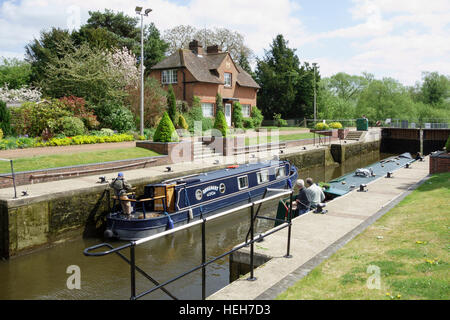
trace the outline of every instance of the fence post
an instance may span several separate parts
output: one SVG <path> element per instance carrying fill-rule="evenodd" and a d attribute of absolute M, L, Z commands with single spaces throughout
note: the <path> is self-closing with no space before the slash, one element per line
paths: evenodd
<path fill-rule="evenodd" d="M 251 207 L 250 214 L 250 242 L 251 240 L 250 249 L 250 277 L 246 279 L 249 281 L 255 281 L 256 279 L 254 276 L 254 244 L 253 239 L 254 241 L 254 218 L 253 220 L 254 212 L 254 202 Z"/>
<path fill-rule="evenodd" d="M 206 300 L 206 269 L 205 265 L 206 261 L 206 219 L 203 219 L 202 228 L 202 300 Z"/>
<path fill-rule="evenodd" d="M 15 176 L 13 165 L 13 160 L 10 160 L 11 171 L 13 183 L 14 191 L 14 199 L 18 198 L 17 197 L 16 185 Z"/>
<path fill-rule="evenodd" d="M 288 258 L 292 258 L 292 255 L 290 255 L 290 247 L 291 237 L 292 221 L 291 223 L 292 217 L 292 209 L 293 193 L 291 193 L 290 196 L 290 203 L 288 217 L 288 225 L 289 223 L 288 230 L 287 248 L 287 252 L 286 255 L 283 257 Z"/>
<path fill-rule="evenodd" d="M 136 290 L 135 271 L 135 267 L 136 269 L 135 262 L 135 243 L 134 240 L 131 244 L 130 249 L 130 272 L 131 280 L 130 278 L 131 284 L 131 296 L 130 300 L 135 300 L 136 298 Z"/>

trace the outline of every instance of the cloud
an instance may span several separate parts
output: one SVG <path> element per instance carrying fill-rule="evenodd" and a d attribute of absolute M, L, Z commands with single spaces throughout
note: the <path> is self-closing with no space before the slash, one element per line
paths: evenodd
<path fill-rule="evenodd" d="M 276 34 L 281 33 L 293 39 L 292 45 L 296 44 L 295 39 L 301 38 L 303 27 L 301 21 L 294 15 L 300 8 L 296 2 L 289 0 L 249 0 L 245 1 L 235 0 L 223 1 L 201 0 L 193 0 L 186 4 L 179 4 L 164 0 L 137 1 L 136 4 L 147 8 L 152 8 L 153 12 L 146 19 L 146 23 L 154 22 L 161 31 L 182 24 L 188 24 L 199 28 L 224 27 L 240 32 L 245 36 L 246 43 L 259 55 L 263 52 L 262 48 L 267 48 Z M 19 1 L 7 0 L 0 5 L 0 20 L 2 27 L 0 31 L 0 55 L 4 54 L 7 50 L 21 52 L 26 44 L 34 38 L 38 38 L 41 30 L 53 27 L 68 28 L 74 25 L 74 19 L 79 16 L 79 24 L 84 24 L 88 17 L 88 11 L 98 10 L 102 11 L 106 8 L 116 11 L 121 11 L 134 17 L 135 4 L 129 4 L 120 0 L 98 0 L 94 1 L 76 0 L 23 0 Z"/>
<path fill-rule="evenodd" d="M 358 70 L 371 72 L 378 76 L 387 76 L 392 77 L 410 86 L 420 79 L 422 71 L 438 71 L 445 74 L 450 74 L 450 24 L 450 2 L 438 0 L 427 1 L 417 0 L 353 0 L 353 5 L 349 11 L 353 20 L 357 23 L 353 26 L 310 35 L 304 44 L 340 38 L 344 41 L 349 41 L 350 47 L 355 53 L 345 59 L 328 57 L 317 58 L 319 62 L 324 60 L 321 70 L 330 75 L 328 71 L 332 70 L 337 71 L 340 65 L 340 71 L 351 72 Z"/>

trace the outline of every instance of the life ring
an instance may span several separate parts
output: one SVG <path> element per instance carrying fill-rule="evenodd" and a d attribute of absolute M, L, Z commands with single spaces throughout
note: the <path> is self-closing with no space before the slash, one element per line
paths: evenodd
<path fill-rule="evenodd" d="M 239 165 L 231 165 L 226 168 L 233 169 L 240 167 L 239 166 Z"/>

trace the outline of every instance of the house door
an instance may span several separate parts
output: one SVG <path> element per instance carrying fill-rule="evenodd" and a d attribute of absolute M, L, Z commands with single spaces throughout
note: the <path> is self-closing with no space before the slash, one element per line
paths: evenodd
<path fill-rule="evenodd" d="M 230 103 L 226 103 L 225 106 L 225 116 L 227 123 L 227 124 L 230 128 L 231 124 L 231 109 L 232 105 Z"/>

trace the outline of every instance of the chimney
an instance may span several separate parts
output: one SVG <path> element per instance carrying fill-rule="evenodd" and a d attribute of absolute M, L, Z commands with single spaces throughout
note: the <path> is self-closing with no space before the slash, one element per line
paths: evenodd
<path fill-rule="evenodd" d="M 189 50 L 190 50 L 195 54 L 199 55 L 203 55 L 203 48 L 199 43 L 197 40 L 193 40 L 193 41 L 189 43 Z"/>
<path fill-rule="evenodd" d="M 213 53 L 219 53 L 222 51 L 220 50 L 218 45 L 214 45 L 212 46 L 208 46 L 207 48 L 207 52 L 208 54 Z"/>

